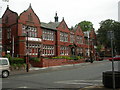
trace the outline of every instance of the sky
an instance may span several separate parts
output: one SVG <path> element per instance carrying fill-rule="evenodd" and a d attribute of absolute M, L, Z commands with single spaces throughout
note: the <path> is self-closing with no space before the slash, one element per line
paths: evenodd
<path fill-rule="evenodd" d="M 59 19 L 60 22 L 63 18 L 64 16 L 64 19 L 67 24 L 69 28 L 73 26 L 73 27 L 80 22 L 86 20 L 84 21 L 89 21 L 93 23 L 93 26 L 95 29 L 96 30 L 100 27 L 99 24 L 102 20 L 103 21 L 107 19 L 110 19 L 118 21 L 118 4 L 119 0 L 9 0 L 9 2 L 2 2 L 5 0 L 0 0 L 0 15 L 1 17 L 6 9 L 7 5 L 9 5 L 9 8 L 13 11 L 18 13 L 19 16 L 24 10 L 27 10 L 31 2 L 31 4 L 32 8 L 39 18 L 41 22 L 45 22 L 47 23 L 51 21 L 54 22 L 54 17 L 56 12 L 57 12 Z"/>

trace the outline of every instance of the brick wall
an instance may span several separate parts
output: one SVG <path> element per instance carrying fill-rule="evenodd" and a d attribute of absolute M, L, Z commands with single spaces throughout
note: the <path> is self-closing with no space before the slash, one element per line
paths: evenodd
<path fill-rule="evenodd" d="M 71 64 L 75 64 L 84 62 L 84 59 L 77 60 L 73 60 L 61 59 L 41 59 L 41 61 L 39 62 L 34 62 L 30 61 L 31 65 L 35 67 L 44 67 L 57 66 Z"/>

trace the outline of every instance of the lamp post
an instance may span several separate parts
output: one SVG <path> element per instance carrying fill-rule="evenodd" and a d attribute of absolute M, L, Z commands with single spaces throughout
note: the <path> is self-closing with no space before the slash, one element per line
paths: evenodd
<path fill-rule="evenodd" d="M 88 56 L 90 56 L 90 33 L 91 32 L 87 31 L 88 39 Z"/>
<path fill-rule="evenodd" d="M 90 62 L 93 63 L 93 47 L 92 49 L 93 45 L 93 40 L 91 38 L 90 43 Z"/>
<path fill-rule="evenodd" d="M 113 80 L 113 90 L 115 90 L 115 77 L 114 66 L 113 53 L 113 44 L 114 32 L 112 31 L 108 31 L 108 38 L 110 38 L 111 44 L 111 49 L 112 61 L 112 72 L 113 78 L 112 76 Z"/>
<path fill-rule="evenodd" d="M 94 56 L 96 57 L 94 58 L 96 62 L 97 60 L 97 49 L 96 51 L 97 47 L 98 46 L 94 45 L 95 52 Z"/>
<path fill-rule="evenodd" d="M 38 48 L 38 58 L 40 58 L 41 54 L 41 50 L 42 49 Z"/>
<path fill-rule="evenodd" d="M 26 72 L 29 72 L 29 61 L 28 52 L 29 54 L 28 49 L 28 25 L 26 28 Z"/>
<path fill-rule="evenodd" d="M 88 39 L 88 56 L 90 60 L 91 63 L 93 63 L 92 56 L 91 50 L 92 51 L 90 47 L 90 31 L 87 31 Z"/>

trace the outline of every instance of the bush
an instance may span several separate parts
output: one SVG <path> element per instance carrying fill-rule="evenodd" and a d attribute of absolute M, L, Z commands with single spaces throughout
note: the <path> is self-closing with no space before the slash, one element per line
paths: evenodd
<path fill-rule="evenodd" d="M 11 59 L 12 58 L 10 54 L 6 54 L 8 55 L 3 56 L 9 59 L 10 61 Z"/>
<path fill-rule="evenodd" d="M 25 67 L 26 65 L 25 60 L 21 58 L 15 57 L 11 57 L 8 53 L 5 57 L 9 59 L 11 67 L 12 68 L 16 69 L 20 69 L 21 67 Z"/>
<path fill-rule="evenodd" d="M 14 58 L 10 58 L 10 63 L 13 64 L 11 63 L 16 64 L 24 64 L 25 63 L 24 59 L 15 57 Z"/>
<path fill-rule="evenodd" d="M 71 59 L 74 60 L 78 60 L 78 57 L 76 56 L 71 56 Z"/>
<path fill-rule="evenodd" d="M 36 62 L 40 62 L 40 59 L 36 57 L 30 57 L 30 59 L 28 60 Z"/>
<path fill-rule="evenodd" d="M 24 59 L 16 57 L 11 57 L 10 53 L 9 55 L 8 53 L 5 57 L 9 59 L 11 65 L 14 64 L 24 64 L 25 63 Z"/>
<path fill-rule="evenodd" d="M 59 56 L 55 57 L 52 57 L 52 59 L 70 59 L 70 57 L 68 56 Z"/>
<path fill-rule="evenodd" d="M 52 57 L 52 59 L 63 59 L 74 60 L 78 60 L 83 58 L 84 57 L 76 56 L 59 56 L 57 57 Z"/>

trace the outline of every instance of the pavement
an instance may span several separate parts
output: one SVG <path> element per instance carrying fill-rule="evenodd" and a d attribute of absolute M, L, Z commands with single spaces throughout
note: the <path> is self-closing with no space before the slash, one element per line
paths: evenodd
<path fill-rule="evenodd" d="M 29 74 L 32 73 L 30 74 L 35 73 L 39 72 L 37 73 L 41 72 L 39 73 L 46 72 L 54 71 L 61 70 L 65 69 L 63 70 L 68 69 L 73 69 L 82 67 L 92 64 L 90 63 L 80 63 L 78 64 L 71 64 L 59 66 L 53 66 L 40 68 L 38 67 L 30 67 L 29 72 L 26 72 L 26 70 L 17 70 L 11 71 L 10 75 L 18 75 L 25 74 Z M 97 63 L 99 62 L 95 62 L 93 64 Z"/>
<path fill-rule="evenodd" d="M 87 62 L 87 63 L 72 64 L 68 65 L 57 66 L 45 67 L 42 68 L 32 67 L 29 69 L 29 72 L 26 72 L 26 70 L 19 70 L 11 71 L 11 74 L 9 75 L 22 75 L 27 74 L 40 73 L 53 71 L 62 70 L 64 69 L 65 70 L 78 68 L 93 64 L 99 64 L 104 62 L 102 61 L 94 61 L 94 63 Z M 91 86 L 85 87 L 81 89 L 78 90 L 114 90 L 110 88 L 105 88 L 105 87 L 101 85 L 102 86 Z M 116 90 L 120 90 L 120 88 L 118 89 L 113 89 Z"/>
<path fill-rule="evenodd" d="M 79 90 L 114 90 L 111 88 L 106 88 L 103 86 L 88 86 L 90 87 L 86 87 Z M 118 89 L 113 89 L 116 90 L 120 90 L 120 88 Z"/>

